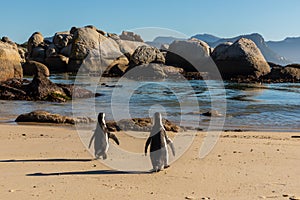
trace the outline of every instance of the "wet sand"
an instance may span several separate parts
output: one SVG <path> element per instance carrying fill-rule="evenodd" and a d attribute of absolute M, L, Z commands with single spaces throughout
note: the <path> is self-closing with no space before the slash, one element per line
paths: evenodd
<path fill-rule="evenodd" d="M 223 132 L 213 150 L 203 159 L 198 158 L 200 145 L 205 137 L 205 132 L 198 132 L 188 151 L 167 169 L 158 173 L 129 173 L 114 171 L 98 161 L 92 160 L 92 156 L 83 145 L 75 129 L 70 127 L 27 125 L 18 125 L 0 124 L 0 193 L 1 199 L 222 199 L 289 199 L 293 196 L 300 197 L 300 139 L 291 136 L 299 136 L 300 132 Z M 116 133 L 122 143 L 121 145 L 134 151 L 142 151 L 145 140 L 141 139 L 131 139 L 122 133 Z"/>

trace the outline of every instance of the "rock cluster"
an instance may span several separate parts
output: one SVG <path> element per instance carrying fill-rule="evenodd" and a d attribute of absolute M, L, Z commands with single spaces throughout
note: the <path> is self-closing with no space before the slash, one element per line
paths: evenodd
<path fill-rule="evenodd" d="M 49 68 L 50 72 L 76 72 L 80 69 L 83 72 L 103 72 L 119 64 L 123 67 L 125 62 L 128 66 L 129 61 L 125 55 L 125 53 L 132 53 L 142 40 L 138 40 L 139 35 L 133 35 L 128 32 L 124 32 L 120 37 L 113 34 L 108 34 L 91 25 L 80 28 L 72 27 L 70 31 L 61 32 L 57 32 L 50 41 L 45 39 L 41 33 L 36 32 L 29 38 L 27 47 L 28 49 L 28 60 L 36 61 L 44 64 Z M 137 39 L 128 40 L 130 38 L 122 39 L 126 36 L 131 36 Z"/>
<path fill-rule="evenodd" d="M 124 31 L 119 36 L 115 34 L 107 33 L 92 26 L 87 26 L 80 28 L 73 27 L 70 31 L 56 33 L 51 42 L 46 42 L 41 33 L 37 32 L 32 35 L 28 41 L 28 58 L 45 64 L 51 72 L 77 72 L 80 68 L 81 72 L 101 74 L 105 76 L 124 76 L 126 73 L 128 78 L 133 78 L 139 80 L 151 78 L 160 79 L 165 78 L 170 76 L 165 69 L 170 69 L 177 74 L 175 77 L 186 76 L 192 78 L 212 78 L 219 72 L 223 79 L 232 80 L 243 77 L 249 78 L 253 80 L 263 77 L 270 73 L 271 69 L 259 49 L 252 40 L 244 38 L 240 38 L 233 43 L 226 43 L 218 45 L 215 49 L 210 48 L 208 44 L 200 40 L 194 38 L 187 40 L 175 40 L 168 46 L 164 45 L 162 50 L 147 45 L 140 36 L 132 32 Z M 281 78 L 285 74 L 294 72 L 294 68 L 287 69 L 289 72 L 282 71 Z M 203 77 L 203 72 L 208 72 L 207 76 Z"/>
<path fill-rule="evenodd" d="M 163 45 L 160 50 L 145 43 L 141 37 L 133 32 L 123 31 L 121 35 L 111 33 L 107 33 L 93 26 L 89 25 L 81 28 L 72 27 L 69 31 L 59 32 L 55 33 L 53 37 L 45 39 L 41 32 L 36 32 L 32 34 L 27 43 L 27 51 L 24 50 L 24 45 L 18 46 L 7 37 L 3 37 L 0 42 L 0 81 L 5 81 L 11 78 L 22 78 L 23 74 L 28 76 L 37 74 L 37 68 L 44 71 L 45 76 L 49 76 L 50 73 L 63 72 L 79 72 L 93 74 L 97 74 L 110 77 L 114 76 L 118 77 L 125 76 L 139 80 L 151 78 L 160 79 L 174 77 L 178 78 L 185 77 L 192 79 L 217 78 L 220 73 L 223 79 L 237 81 L 241 80 L 262 81 L 266 80 L 273 81 L 276 79 L 284 81 L 299 81 L 299 75 L 298 68 L 294 66 L 280 67 L 270 67 L 260 50 L 252 40 L 244 38 L 239 38 L 232 43 L 228 42 L 219 45 L 213 49 L 206 43 L 198 39 L 178 40 L 173 41 L 170 45 Z"/>
<path fill-rule="evenodd" d="M 39 110 L 28 113 L 22 114 L 17 117 L 15 121 L 18 122 L 30 122 L 47 123 L 66 124 L 86 123 L 89 123 L 94 122 L 96 121 L 88 117 L 75 117 L 77 118 L 65 116 L 57 114 L 50 113 L 46 111 Z"/>
<path fill-rule="evenodd" d="M 131 119 L 124 119 L 117 122 L 109 121 L 107 123 L 108 129 L 111 131 L 118 131 L 122 130 L 127 131 L 144 131 L 149 132 L 152 128 L 153 124 L 152 123 L 151 118 L 135 118 Z M 182 129 L 179 126 L 173 123 L 166 119 L 163 119 L 163 124 L 166 131 L 178 132 Z"/>
<path fill-rule="evenodd" d="M 165 56 L 159 49 L 150 46 L 143 42 L 142 37 L 132 32 L 124 31 L 120 36 L 102 31 L 93 26 L 86 26 L 81 28 L 72 27 L 70 31 L 58 32 L 50 39 L 45 39 L 41 33 L 36 32 L 29 38 L 27 48 L 28 52 L 27 61 L 23 66 L 25 75 L 32 75 L 36 67 L 31 66 L 33 61 L 38 66 L 46 65 L 50 73 L 61 72 L 75 72 L 79 71 L 85 73 L 101 74 L 104 76 L 122 76 L 135 68 L 135 76 L 132 71 L 127 77 L 141 80 L 146 78 L 153 77 L 152 75 L 158 79 L 169 77 L 178 77 L 183 71 L 183 69 L 164 65 L 166 61 Z M 150 76 L 143 77 L 144 74 L 149 74 Z M 161 64 L 156 66 L 152 63 Z M 144 70 L 146 72 L 139 73 Z"/>
<path fill-rule="evenodd" d="M 272 67 L 271 72 L 263 77 L 262 78 L 262 82 L 299 82 L 300 80 L 300 65 L 298 64 L 293 64 L 285 66 L 275 65 L 272 63 L 269 64 L 273 66 Z"/>
<path fill-rule="evenodd" d="M 144 42 L 140 35 L 133 33 L 135 32 L 123 31 L 121 35 L 120 34 L 120 39 L 124 40 L 135 41 L 140 42 Z"/>
<path fill-rule="evenodd" d="M 23 81 L 19 79 L 11 79 L 7 81 L 0 83 L 0 99 L 9 100 L 18 100 L 45 101 L 60 102 L 64 102 L 72 99 L 73 98 L 88 98 L 101 95 L 99 94 L 95 94 L 90 91 L 78 86 L 71 85 L 65 84 L 56 84 L 50 81 L 46 76 L 45 72 L 43 68 L 37 68 L 35 76 L 31 82 Z"/>

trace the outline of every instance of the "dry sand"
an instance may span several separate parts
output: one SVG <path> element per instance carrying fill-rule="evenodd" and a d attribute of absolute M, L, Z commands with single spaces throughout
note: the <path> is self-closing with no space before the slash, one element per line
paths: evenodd
<path fill-rule="evenodd" d="M 289 199 L 293 196 L 300 197 L 300 139 L 291 137 L 300 133 L 290 132 L 223 132 L 215 147 L 208 156 L 203 159 L 198 158 L 200 145 L 205 136 L 205 132 L 199 132 L 190 148 L 182 157 L 173 163 L 169 169 L 154 174 L 144 173 L 129 174 L 112 170 L 105 166 L 101 162 L 92 160 L 91 156 L 82 143 L 75 129 L 70 127 L 41 126 L 33 125 L 14 125 L 0 124 L 0 199 L 183 199 L 269 199 Z M 123 144 L 133 148 L 143 148 L 145 140 L 137 139 L 128 140 L 124 134 L 116 133 Z"/>

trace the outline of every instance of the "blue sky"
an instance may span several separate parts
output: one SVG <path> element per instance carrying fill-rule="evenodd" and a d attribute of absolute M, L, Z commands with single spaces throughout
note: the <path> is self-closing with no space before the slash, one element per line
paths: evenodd
<path fill-rule="evenodd" d="M 69 30 L 73 25 L 78 27 L 91 24 L 105 31 L 119 33 L 123 30 L 131 30 L 136 28 L 149 27 L 158 27 L 170 29 L 177 31 L 189 36 L 199 33 L 209 33 L 221 37 L 230 37 L 242 34 L 257 32 L 263 35 L 266 40 L 281 40 L 288 36 L 300 36 L 300 0 L 183 0 L 179 1 L 173 0 L 124 0 L 114 1 L 106 0 L 90 1 L 75 0 L 71 1 L 55 0 L 50 1 L 36 0 L 10 0 L 1 2 L 0 23 L 0 37 L 7 36 L 13 40 L 20 43 L 26 41 L 34 31 L 39 31 L 46 36 L 52 36 L 55 32 Z"/>

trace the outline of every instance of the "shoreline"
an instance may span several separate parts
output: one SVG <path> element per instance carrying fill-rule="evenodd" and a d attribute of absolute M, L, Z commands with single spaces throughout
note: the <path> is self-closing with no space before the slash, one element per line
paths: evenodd
<path fill-rule="evenodd" d="M 236 126 L 225 126 L 225 128 L 220 132 L 225 132 L 223 133 L 230 132 L 276 132 L 280 133 L 281 132 L 292 132 L 296 133 L 300 131 L 300 130 L 296 128 L 292 129 L 280 128 L 272 129 L 268 127 L 262 127 L 256 128 Z M 44 126 L 62 127 L 62 128 L 66 127 L 72 129 L 76 129 L 77 127 L 76 125 L 68 124 L 61 124 L 49 123 L 29 122 L 25 122 L 5 121 L 1 121 L 0 119 L 0 125 L 4 125 L 21 126 L 39 126 L 46 127 Z M 79 124 L 79 128 L 81 127 L 85 127 L 85 126 L 89 127 L 94 124 L 92 123 L 86 123 L 88 124 L 81 123 L 83 124 Z M 205 130 L 197 130 L 200 132 L 208 132 Z M 191 130 L 187 130 L 185 131 L 182 132 L 191 131 L 193 130 Z"/>
<path fill-rule="evenodd" d="M 57 126 L 14 125 L 0 124 L 0 164 L 1 168 L 0 183 L 0 193 L 2 198 L 8 199 L 24 198 L 29 199 L 79 199 L 91 199 L 95 198 L 116 199 L 189 199 L 265 199 L 269 198 L 278 199 L 288 199 L 293 196 L 299 197 L 299 188 L 300 138 L 290 138 L 296 133 L 290 132 L 281 133 L 275 132 L 223 132 L 211 152 L 203 159 L 199 159 L 199 150 L 205 136 L 205 132 L 197 132 L 193 142 L 186 152 L 179 159 L 172 163 L 170 168 L 161 172 L 152 174 L 146 173 L 128 173 L 112 170 L 101 162 L 92 160 L 92 156 L 84 146 L 75 129 Z M 145 140 L 126 136 L 121 131 L 117 133 L 121 142 L 120 147 L 135 152 L 142 152 Z M 299 131 L 296 135 L 300 135 Z"/>

